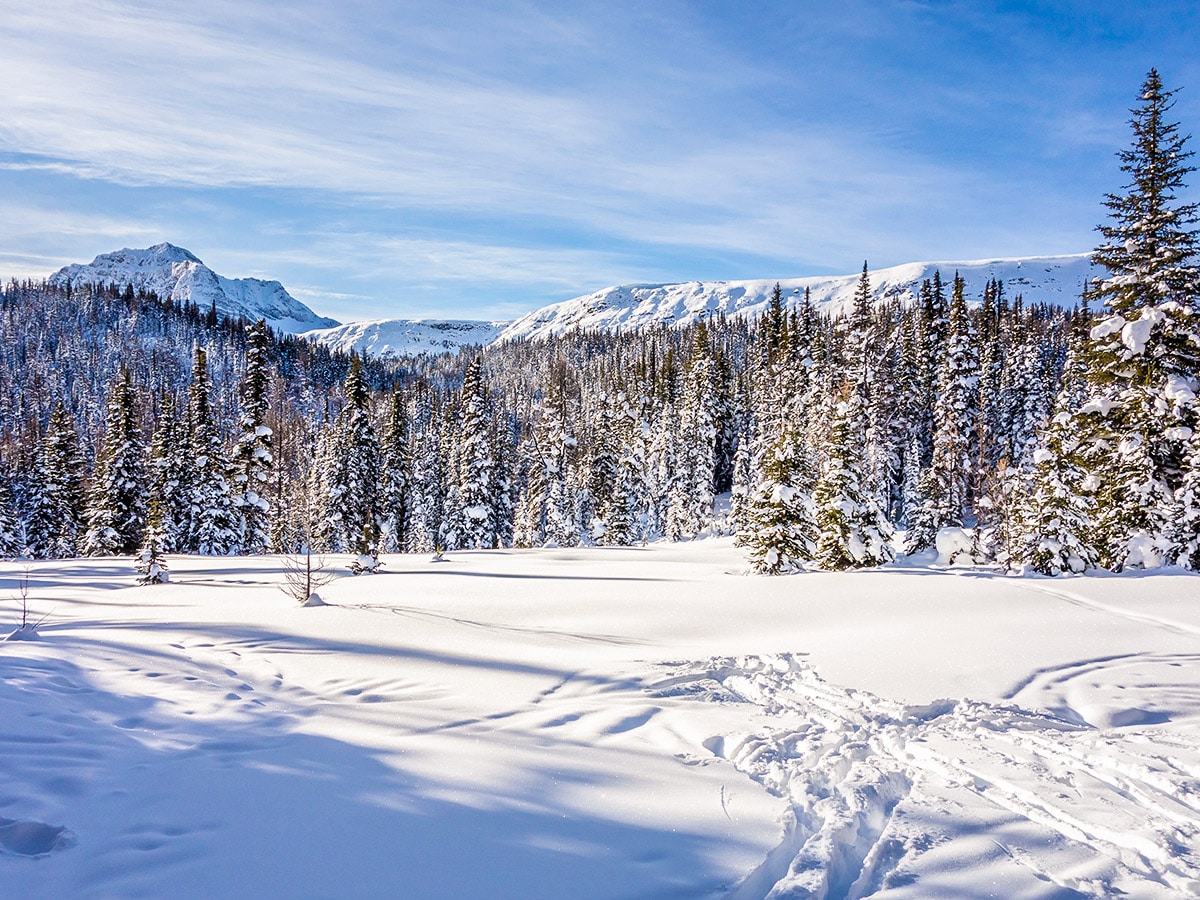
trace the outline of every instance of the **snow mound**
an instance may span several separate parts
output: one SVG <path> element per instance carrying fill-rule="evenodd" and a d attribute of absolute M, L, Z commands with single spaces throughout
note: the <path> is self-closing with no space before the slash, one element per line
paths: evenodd
<path fill-rule="evenodd" d="M 61 269 L 49 277 L 50 284 L 76 287 L 89 284 L 110 284 L 148 291 L 177 302 L 192 302 L 204 313 L 215 303 L 218 314 L 228 317 L 243 316 L 253 321 L 264 318 L 269 326 L 279 331 L 293 333 L 338 325 L 335 320 L 320 316 L 289 294 L 279 281 L 254 278 L 231 279 L 215 273 L 190 251 L 164 242 L 145 249 L 125 249 L 97 256 L 89 265 L 73 264 Z"/>

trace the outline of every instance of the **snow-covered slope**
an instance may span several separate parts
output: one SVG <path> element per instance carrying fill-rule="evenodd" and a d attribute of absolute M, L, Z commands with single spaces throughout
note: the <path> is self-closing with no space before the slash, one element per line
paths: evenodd
<path fill-rule="evenodd" d="M 1021 898 L 1161 900 L 1200 896 L 1200 577 L 1180 570 L 1052 579 L 939 567 L 927 556 L 871 571 L 745 578 L 743 552 L 727 538 L 637 547 L 451 552 L 439 563 L 415 555 L 387 557 L 383 574 L 349 578 L 343 557 L 328 558 L 342 575 L 320 589 L 326 606 L 302 609 L 282 592 L 282 558 L 171 557 L 171 583 L 139 588 L 126 557 L 0 564 L 0 600 L 19 596 L 24 576 L 34 629 L 19 630 L 20 606 L 0 602 L 0 897 L 8 898 L 204 898 L 319 897 L 528 900 L 643 898 Z"/>
<path fill-rule="evenodd" d="M 511 323 L 499 339 L 542 338 L 577 329 L 600 330 L 635 330 L 657 324 L 681 327 L 717 313 L 729 316 L 757 317 L 764 311 L 777 281 L 791 303 L 801 298 L 807 288 L 816 307 L 841 311 L 851 302 L 861 273 L 853 275 L 653 285 L 620 285 L 535 310 Z M 1027 303 L 1044 302 L 1068 306 L 1078 301 L 1084 281 L 1094 273 L 1088 254 L 954 262 L 929 262 L 909 263 L 869 273 L 876 298 L 914 300 L 922 281 L 940 271 L 948 289 L 956 270 L 965 280 L 968 299 L 978 299 L 990 277 L 1003 280 L 1008 298 L 1023 295 Z"/>
<path fill-rule="evenodd" d="M 51 284 L 76 286 L 93 283 L 127 285 L 179 301 L 190 301 L 202 310 L 208 310 L 215 300 L 217 311 L 224 316 L 244 316 L 253 320 L 261 318 L 278 331 L 293 333 L 338 325 L 337 321 L 317 314 L 290 295 L 278 281 L 253 278 L 231 279 L 217 274 L 187 250 L 165 242 L 145 249 L 125 249 L 97 256 L 89 265 L 75 264 L 63 268 L 50 277 Z"/>
<path fill-rule="evenodd" d="M 347 353 L 353 349 L 359 353 L 382 357 L 453 352 L 464 346 L 488 344 L 495 340 L 508 324 L 507 322 L 418 320 L 400 319 L 379 319 L 359 322 L 306 332 L 303 336 Z"/>

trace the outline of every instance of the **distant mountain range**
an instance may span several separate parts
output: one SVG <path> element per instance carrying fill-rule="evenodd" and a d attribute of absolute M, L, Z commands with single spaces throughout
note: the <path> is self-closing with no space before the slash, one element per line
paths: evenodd
<path fill-rule="evenodd" d="M 544 307 L 509 323 L 462 320 L 377 319 L 342 325 L 313 311 L 289 295 L 279 282 L 252 278 L 230 279 L 216 274 L 188 251 L 165 242 L 144 250 L 127 249 L 99 256 L 90 264 L 66 266 L 49 278 L 53 284 L 115 283 L 148 290 L 207 309 L 215 301 L 219 314 L 264 319 L 277 330 L 300 334 L 338 349 L 380 356 L 454 352 L 463 347 L 521 338 L 540 339 L 578 329 L 624 331 L 659 325 L 679 328 L 717 314 L 729 317 L 756 317 L 764 311 L 778 282 L 789 306 L 799 303 L 807 289 L 814 307 L 838 313 L 851 304 L 860 274 L 782 279 L 619 285 Z M 910 263 L 869 272 L 876 299 L 913 302 L 923 281 L 939 270 L 948 288 L 956 272 L 964 278 L 968 299 L 978 301 L 989 279 L 1002 280 L 1010 300 L 1021 294 L 1027 303 L 1076 304 L 1086 281 L 1098 274 L 1086 254 L 1024 258 Z"/>
<path fill-rule="evenodd" d="M 270 326 L 282 332 L 294 333 L 339 325 L 336 320 L 318 315 L 305 305 L 291 296 L 278 281 L 253 278 L 232 279 L 217 274 L 187 250 L 165 242 L 146 249 L 124 249 L 98 256 L 88 265 L 75 264 L 64 267 L 49 277 L 50 284 L 79 286 L 92 283 L 130 285 L 136 290 L 146 290 L 178 302 L 190 301 L 203 311 L 210 309 L 214 302 L 219 315 L 230 317 L 244 316 L 252 320 L 265 319 Z"/>
<path fill-rule="evenodd" d="M 840 313 L 851 304 L 862 273 L 848 275 L 756 280 L 625 285 L 612 287 L 542 308 L 512 322 L 500 336 L 500 340 L 547 337 L 578 329 L 601 330 L 635 330 L 654 325 L 682 327 L 719 313 L 727 317 L 758 317 L 765 309 L 778 282 L 789 306 L 800 302 L 807 288 L 811 303 L 819 309 Z M 964 280 L 968 300 L 979 300 L 989 279 L 1002 279 L 1009 301 L 1021 293 L 1027 303 L 1044 302 L 1068 307 L 1079 301 L 1085 281 L 1096 274 L 1087 254 L 986 260 L 910 263 L 868 272 L 876 300 L 915 301 L 922 282 L 939 270 L 948 292 L 956 271 Z"/>
<path fill-rule="evenodd" d="M 434 320 L 378 319 L 351 323 L 335 327 L 309 331 L 301 335 L 346 352 L 354 349 L 359 353 L 383 357 L 454 352 L 465 346 L 487 345 L 494 341 L 509 323 L 462 320 Z"/>

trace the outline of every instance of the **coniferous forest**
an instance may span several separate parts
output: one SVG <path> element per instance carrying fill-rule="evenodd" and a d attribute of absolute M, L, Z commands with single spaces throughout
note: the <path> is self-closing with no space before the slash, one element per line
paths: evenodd
<path fill-rule="evenodd" d="M 104 284 L 80 290 L 13 281 L 0 298 L 0 556 L 44 559 L 79 555 L 293 553 L 304 549 L 365 555 L 478 548 L 631 544 L 734 532 L 755 572 L 868 567 L 934 546 L 950 557 L 1049 574 L 1176 564 L 1200 568 L 1200 427 L 1196 423 L 1200 364 L 1200 236 L 1197 205 L 1180 201 L 1191 171 L 1187 135 L 1171 118 L 1172 94 L 1152 70 L 1132 110 L 1132 142 L 1119 156 L 1126 183 L 1107 197 L 1094 260 L 1108 275 L 1086 287 L 1073 310 L 1043 303 L 994 280 L 972 297 L 954 271 L 938 272 L 910 305 L 874 300 L 866 263 L 852 307 L 835 315 L 779 291 L 758 321 L 716 318 L 686 328 L 564 335 L 547 341 L 509 341 L 462 354 L 383 361 L 343 355 L 255 324 Z"/>

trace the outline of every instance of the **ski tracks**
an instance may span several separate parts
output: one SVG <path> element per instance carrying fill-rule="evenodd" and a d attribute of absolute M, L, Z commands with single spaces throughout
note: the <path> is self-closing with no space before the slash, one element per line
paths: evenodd
<path fill-rule="evenodd" d="M 1048 712 L 967 700 L 911 707 L 826 683 L 798 656 L 786 655 L 716 659 L 689 673 L 678 670 L 652 688 L 664 695 L 752 703 L 764 713 L 762 731 L 709 738 L 704 745 L 789 803 L 782 843 L 729 895 L 735 900 L 758 898 L 861 898 L 889 892 L 921 897 L 926 853 L 944 870 L 958 847 L 960 872 L 978 864 L 979 833 L 988 833 L 991 854 L 1054 897 L 1171 897 L 1200 895 L 1200 752 L 1194 731 L 1098 729 Z"/>

